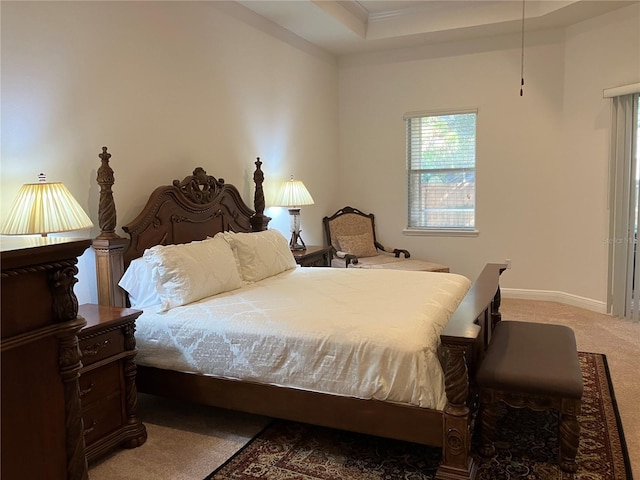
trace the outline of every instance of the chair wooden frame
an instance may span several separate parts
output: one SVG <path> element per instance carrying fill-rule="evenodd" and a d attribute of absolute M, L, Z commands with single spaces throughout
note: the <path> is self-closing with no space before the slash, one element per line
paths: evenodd
<path fill-rule="evenodd" d="M 331 226 L 338 219 L 345 215 L 357 215 L 367 219 L 371 222 L 371 232 L 373 239 L 374 247 L 378 250 L 389 254 L 393 254 L 396 258 L 400 258 L 401 254 L 405 258 L 410 258 L 410 253 L 407 249 L 388 248 L 383 245 L 377 240 L 375 226 L 375 216 L 371 213 L 367 214 L 358 209 L 349 206 L 345 206 L 330 216 L 324 216 L 323 221 L 326 243 L 334 248 L 334 254 L 345 261 L 345 267 L 358 264 L 359 260 L 357 256 L 349 253 L 341 252 L 338 247 L 338 243 L 332 231 Z"/>

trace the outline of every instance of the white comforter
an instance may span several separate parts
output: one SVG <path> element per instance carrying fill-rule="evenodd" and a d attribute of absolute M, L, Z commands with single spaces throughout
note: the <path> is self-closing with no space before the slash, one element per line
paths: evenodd
<path fill-rule="evenodd" d="M 397 402 L 442 410 L 446 403 L 443 374 L 436 354 L 442 329 L 470 287 L 470 281 L 461 275 L 424 272 L 299 267 L 255 283 L 162 313 L 154 313 L 154 308 L 147 308 L 136 323 L 137 363 L 141 365 L 277 385 L 368 399 Z"/>

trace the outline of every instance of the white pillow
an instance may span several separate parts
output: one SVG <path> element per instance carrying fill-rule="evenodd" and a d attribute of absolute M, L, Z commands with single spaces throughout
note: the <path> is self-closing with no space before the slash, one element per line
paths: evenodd
<path fill-rule="evenodd" d="M 161 299 L 156 287 L 154 267 L 142 257 L 132 260 L 118 284 L 122 288 L 128 293 L 131 307 L 142 309 L 154 305 L 161 304 Z"/>
<path fill-rule="evenodd" d="M 262 232 L 250 233 L 241 233 L 225 232 L 217 234 L 215 238 L 222 237 L 228 241 L 234 251 L 243 280 L 249 282 L 255 282 L 288 270 L 296 268 L 296 263 L 289 247 L 287 239 L 277 230 L 267 230 Z"/>
<path fill-rule="evenodd" d="M 201 241 L 197 241 L 185 244 L 158 246 L 145 250 L 143 256 L 155 269 L 156 288 L 160 296 L 162 305 L 161 311 L 165 311 L 174 307 L 190 303 L 206 297 L 239 288 L 242 282 L 233 252 L 227 242 L 222 238 L 212 238 Z"/>

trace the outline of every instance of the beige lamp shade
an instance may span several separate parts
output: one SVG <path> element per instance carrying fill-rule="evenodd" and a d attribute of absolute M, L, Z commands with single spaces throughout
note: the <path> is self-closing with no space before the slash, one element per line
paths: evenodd
<path fill-rule="evenodd" d="M 303 182 L 294 180 L 292 176 L 288 181 L 284 182 L 277 196 L 275 206 L 295 207 L 314 204 L 314 200 L 305 186 Z"/>
<path fill-rule="evenodd" d="M 66 187 L 60 182 L 51 183 L 42 182 L 30 184 L 23 184 L 12 206 L 8 217 L 4 221 L 0 230 L 0 234 L 11 235 L 40 234 L 45 237 L 48 233 L 56 233 L 84 229 L 93 227 L 93 223 Z"/>

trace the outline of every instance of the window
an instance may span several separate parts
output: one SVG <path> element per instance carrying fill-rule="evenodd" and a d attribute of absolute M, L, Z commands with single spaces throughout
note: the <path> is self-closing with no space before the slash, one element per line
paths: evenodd
<path fill-rule="evenodd" d="M 407 142 L 406 148 L 408 180 L 408 230 L 441 231 L 475 231 L 475 201 L 476 123 L 477 111 L 464 111 L 432 114 L 426 113 L 405 115 Z"/>

